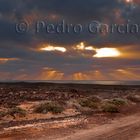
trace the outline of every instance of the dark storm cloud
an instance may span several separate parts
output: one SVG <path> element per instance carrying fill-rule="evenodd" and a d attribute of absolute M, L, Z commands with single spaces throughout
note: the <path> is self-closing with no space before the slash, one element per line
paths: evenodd
<path fill-rule="evenodd" d="M 81 0 L 73 1 L 75 0 L 68 1 L 70 0 L 60 0 L 62 1 L 54 0 L 41 0 L 43 1 L 35 0 L 24 0 L 26 1 L 20 0 L 15 0 L 11 1 L 7 0 L 1 0 L 0 3 L 0 10 L 1 14 L 14 14 L 16 19 L 18 16 L 16 15 L 23 15 L 30 14 L 30 12 L 36 10 L 38 11 L 45 16 L 49 15 L 50 13 L 55 14 L 57 14 L 63 17 L 64 18 L 71 19 L 71 23 L 73 19 L 77 19 L 79 22 L 79 18 L 80 19 L 86 23 L 89 17 L 92 21 L 94 16 L 97 21 L 98 18 L 102 19 L 104 13 L 105 16 L 108 12 L 110 10 L 119 5 L 118 4 L 116 1 L 108 0 L 97 1 L 91 0 L 85 0 L 87 1 Z M 23 18 L 22 16 L 19 18 Z"/>
<path fill-rule="evenodd" d="M 47 12 L 52 12 L 52 13 L 61 15 L 65 18 L 72 20 L 80 21 L 84 21 L 85 23 L 85 19 L 87 20 L 91 19 L 96 18 L 96 20 L 98 19 L 102 19 L 102 17 L 100 16 L 107 15 L 108 11 L 113 8 L 119 6 L 118 2 L 115 0 L 114 1 L 110 0 L 104 0 L 100 1 L 92 0 L 60 0 L 62 1 L 54 0 L 47 0 L 41 1 L 35 0 L 33 4 L 31 0 L 29 3 L 29 7 L 33 8 L 37 8 L 39 10 L 46 12 L 47 15 Z"/>
<path fill-rule="evenodd" d="M 16 31 L 16 25 L 15 27 L 16 23 L 15 22 L 9 21 L 2 19 L 0 19 L 0 40 L 4 42 L 11 41 L 16 42 L 23 43 L 27 42 L 26 43 L 30 42 L 31 38 L 31 36 L 29 33 L 23 34 L 25 35 L 21 34 L 19 35 Z"/>
<path fill-rule="evenodd" d="M 19 70 L 25 69 L 27 74 L 36 73 L 44 67 L 49 67 L 62 72 L 66 74 L 71 74 L 75 72 L 83 72 L 93 70 L 98 70 L 105 71 L 117 69 L 125 67 L 132 67 L 139 66 L 139 59 L 132 60 L 124 59 L 97 59 L 92 57 L 87 57 L 71 52 L 71 56 L 68 54 L 61 54 L 57 52 L 40 52 L 33 50 L 37 48 L 41 44 L 46 43 L 58 46 L 62 46 L 66 48 L 70 49 L 72 45 L 75 45 L 83 41 L 88 45 L 92 45 L 100 48 L 103 47 L 108 47 L 107 45 L 111 44 L 119 48 L 124 48 L 128 45 L 138 46 L 133 48 L 132 47 L 132 51 L 139 51 L 138 45 L 140 42 L 139 38 L 140 34 L 130 35 L 122 35 L 117 33 L 104 35 L 90 34 L 86 31 L 80 34 L 76 34 L 72 33 L 68 34 L 47 34 L 42 32 L 38 34 L 34 33 L 35 23 L 36 21 L 41 20 L 53 23 L 59 23 L 64 19 L 66 22 L 75 24 L 78 23 L 83 24 L 87 24 L 93 20 L 108 24 L 115 23 L 120 23 L 120 21 L 126 22 L 129 18 L 133 23 L 138 23 L 140 22 L 139 18 L 140 10 L 139 4 L 133 9 L 129 9 L 129 7 L 126 7 L 124 3 L 117 0 L 11 0 L 0 0 L 0 58 L 19 58 L 19 61 L 9 61 L 6 63 L 0 64 L 0 71 L 5 72 L 9 72 L 13 73 L 16 72 L 20 74 Z M 15 27 L 16 23 L 18 23 L 23 20 L 27 20 L 30 24 L 31 29 L 28 33 L 19 34 L 16 32 Z M 92 52 L 94 54 L 96 53 Z"/>
<path fill-rule="evenodd" d="M 13 11 L 17 5 L 16 2 L 17 4 L 18 0 L 11 1 L 7 0 L 0 0 L 0 11 L 3 13 L 9 13 Z"/>
<path fill-rule="evenodd" d="M 104 0 L 100 1 L 92 0 L 60 0 L 62 1 L 54 0 L 41 0 L 43 1 L 35 0 L 24 0 L 26 1 L 20 0 L 15 0 L 11 1 L 7 0 L 1 0 L 0 3 L 0 13 L 3 15 L 9 14 L 8 15 L 10 20 L 11 16 L 13 17 L 15 21 L 8 21 L 12 23 L 6 23 L 5 19 L 5 15 L 0 21 L 1 25 L 0 26 L 3 29 L 0 29 L 2 35 L 1 39 L 7 36 L 7 39 L 10 38 L 17 41 L 23 40 L 23 41 L 28 43 L 26 39 L 30 39 L 30 37 L 34 43 L 34 40 L 45 41 L 45 40 L 51 43 L 55 43 L 64 45 L 77 43 L 83 40 L 88 42 L 89 40 L 93 39 L 93 41 L 97 44 L 101 42 L 102 41 L 106 40 L 106 42 L 110 40 L 105 37 L 98 37 L 98 35 L 90 35 L 90 34 L 86 32 L 82 33 L 79 35 L 71 34 L 67 35 L 67 34 L 62 35 L 56 34 L 50 35 L 41 33 L 39 34 L 35 34 L 34 37 L 29 33 L 30 34 L 25 34 L 23 35 L 15 33 L 15 27 L 14 29 L 15 22 L 16 21 L 17 23 L 22 20 L 23 20 L 27 19 L 25 17 L 29 15 L 33 21 L 32 17 L 37 13 L 34 12 L 38 11 L 40 15 L 41 16 L 35 19 L 41 20 L 39 19 L 45 20 L 47 16 L 51 15 L 52 14 L 60 16 L 60 19 L 57 19 L 57 22 L 61 22 L 63 18 L 64 19 L 69 23 L 84 23 L 86 24 L 94 20 L 105 23 L 109 21 L 110 22 L 115 22 L 116 20 L 114 9 L 119 9 L 124 10 L 125 6 L 121 3 L 116 0 Z M 135 12 L 135 16 L 134 21 L 138 19 L 139 14 L 138 13 L 140 12 Z M 117 43 L 113 40 L 115 39 L 117 35 L 113 35 L 109 38 L 113 38 L 111 42 Z M 118 35 L 118 41 L 122 39 L 121 35 Z M 122 42 L 127 42 L 127 39 L 123 39 Z M 136 8 L 135 11 L 138 11 L 139 8 Z M 136 43 L 139 40 L 135 40 Z M 124 18 L 123 15 L 122 13 L 122 18 Z M 128 35 L 124 35 L 122 36 L 126 36 Z M 50 20 L 52 19 L 47 19 Z"/>

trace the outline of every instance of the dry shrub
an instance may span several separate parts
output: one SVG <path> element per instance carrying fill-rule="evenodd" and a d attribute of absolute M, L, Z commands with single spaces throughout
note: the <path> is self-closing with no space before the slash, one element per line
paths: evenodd
<path fill-rule="evenodd" d="M 45 102 L 47 103 L 43 103 L 36 106 L 34 110 L 35 113 L 41 113 L 45 114 L 49 112 L 53 113 L 54 114 L 62 113 L 64 109 L 64 108 L 57 103 L 53 102 Z"/>

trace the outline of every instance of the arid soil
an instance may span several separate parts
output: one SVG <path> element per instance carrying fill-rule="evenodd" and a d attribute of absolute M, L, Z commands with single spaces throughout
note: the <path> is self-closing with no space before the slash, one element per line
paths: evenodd
<path fill-rule="evenodd" d="M 140 114 L 134 114 L 129 116 L 117 119 L 116 119 L 112 121 L 108 124 L 105 124 L 100 126 L 94 127 L 88 130 L 83 130 L 74 134 L 71 135 L 58 140 L 82 140 L 80 139 L 87 140 L 93 140 L 91 139 L 98 140 L 139 140 L 140 138 Z"/>
<path fill-rule="evenodd" d="M 140 140 L 140 86 L 115 86 L 111 85 L 105 86 L 101 85 L 69 84 L 36 83 L 1 83 L 0 86 L 0 140 Z M 53 112 L 58 110 L 54 110 L 54 108 L 51 108 L 52 110 L 40 112 L 35 112 L 34 109 L 41 104 L 47 103 L 45 102 L 57 102 L 64 109 L 59 113 Z"/>

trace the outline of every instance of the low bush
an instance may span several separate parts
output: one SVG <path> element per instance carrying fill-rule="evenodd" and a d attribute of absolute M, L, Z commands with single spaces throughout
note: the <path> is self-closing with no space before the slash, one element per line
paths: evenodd
<path fill-rule="evenodd" d="M 104 103 L 106 104 L 102 105 L 102 110 L 103 112 L 114 113 L 118 113 L 119 111 L 117 106 L 113 104 L 109 103 Z"/>
<path fill-rule="evenodd" d="M 93 96 L 91 97 L 89 97 L 85 99 L 81 99 L 79 102 L 79 104 L 83 107 L 88 107 L 93 109 L 97 109 L 98 108 L 98 104 L 102 101 L 101 100 L 99 97 Z"/>
<path fill-rule="evenodd" d="M 120 98 L 115 98 L 113 99 L 108 101 L 109 103 L 119 106 L 126 105 L 127 103 L 128 102 L 124 99 Z"/>
<path fill-rule="evenodd" d="M 6 117 L 6 112 L 2 111 L 0 111 L 0 118 L 4 117 L 5 115 Z"/>
<path fill-rule="evenodd" d="M 26 111 L 23 109 L 19 107 L 15 107 L 10 109 L 9 110 L 7 113 L 7 115 L 10 115 L 14 117 L 14 119 L 16 115 L 19 115 L 21 117 L 25 117 L 26 115 Z"/>
<path fill-rule="evenodd" d="M 89 100 L 80 100 L 79 104 L 83 107 L 88 107 L 94 109 L 98 108 L 98 104 Z"/>
<path fill-rule="evenodd" d="M 63 112 L 64 108 L 57 103 L 51 102 L 45 102 L 47 103 L 43 103 L 36 106 L 34 110 L 35 113 L 41 113 L 45 114 L 49 112 L 54 113 L 52 114 L 57 114 Z"/>

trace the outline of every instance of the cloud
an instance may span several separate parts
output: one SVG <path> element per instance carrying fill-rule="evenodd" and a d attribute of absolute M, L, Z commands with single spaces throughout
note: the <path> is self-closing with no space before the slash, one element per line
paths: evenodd
<path fill-rule="evenodd" d="M 63 19 L 70 24 L 81 24 L 85 26 L 94 20 L 110 25 L 115 23 L 118 24 L 126 23 L 129 19 L 131 23 L 140 23 L 139 19 L 140 5 L 138 0 L 134 0 L 132 4 L 125 3 L 124 1 L 112 0 L 75 0 L 44 0 L 40 1 L 36 0 L 0 0 L 0 58 L 4 58 L 9 59 L 18 58 L 18 61 L 8 61 L 5 63 L 0 63 L 0 69 L 1 75 L 4 74 L 6 79 L 34 79 L 35 76 L 38 79 L 59 79 L 117 79 L 117 74 L 124 75 L 123 79 L 137 79 L 134 73 L 138 74 L 140 72 L 135 68 L 140 68 L 139 58 L 139 42 L 140 44 L 139 36 L 140 34 L 121 34 L 116 32 L 112 34 L 90 34 L 86 29 L 80 34 L 71 33 L 57 34 L 47 34 L 44 27 L 43 32 L 35 33 L 36 22 L 40 20 L 55 24 L 61 23 Z M 111 58 L 95 58 L 92 56 L 97 54 L 95 49 L 110 48 L 115 48 L 123 53 L 123 57 Z M 16 32 L 15 27 L 16 23 L 20 23 L 22 21 L 28 21 L 30 29 L 27 33 L 19 34 Z M 43 44 L 49 44 L 54 51 L 35 51 Z M 80 42 L 84 42 L 85 46 L 84 49 L 74 49 Z M 67 51 L 62 54 L 62 49 Z M 121 69 L 125 71 L 116 71 Z M 49 69 L 43 69 L 47 67 Z M 55 75 L 51 75 L 52 72 Z"/>

